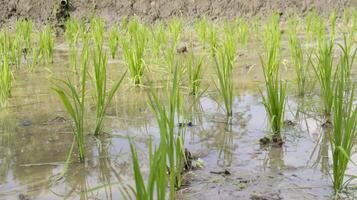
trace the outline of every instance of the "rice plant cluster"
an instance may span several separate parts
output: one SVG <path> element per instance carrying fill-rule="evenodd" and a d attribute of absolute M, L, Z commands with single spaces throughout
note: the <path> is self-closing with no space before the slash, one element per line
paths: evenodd
<path fill-rule="evenodd" d="M 222 102 L 223 117 L 230 120 L 225 121 L 226 125 L 230 125 L 238 112 L 235 100 L 238 99 L 237 90 L 245 86 L 238 72 L 242 70 L 240 56 L 248 50 L 251 41 L 259 41 L 259 46 L 256 52 L 259 56 L 263 80 L 259 89 L 261 100 L 266 112 L 268 138 L 284 140 L 284 123 L 287 110 L 289 80 L 284 77 L 282 65 L 283 55 L 281 45 L 283 34 L 287 35 L 289 48 L 288 65 L 294 72 L 293 84 L 297 84 L 296 91 L 290 96 L 317 96 L 322 100 L 316 106 L 326 122 L 332 123 L 330 141 L 332 156 L 331 177 L 337 195 L 347 188 L 353 178 L 346 179 L 346 171 L 351 160 L 357 135 L 357 109 L 355 105 L 355 85 L 353 79 L 353 66 L 357 51 L 354 44 L 357 27 L 357 11 L 344 14 L 342 26 L 338 22 L 337 14 L 332 12 L 327 20 L 314 12 L 310 12 L 304 19 L 292 14 L 287 20 L 287 34 L 282 30 L 282 18 L 278 13 L 274 13 L 264 21 L 264 25 L 260 27 L 258 22 L 240 17 L 217 24 L 204 17 L 194 22 L 190 30 L 182 20 L 177 18 L 151 25 L 146 24 L 135 18 L 125 19 L 109 28 L 103 19 L 94 17 L 88 22 L 70 18 L 65 25 L 64 39 L 68 49 L 68 61 L 71 71 L 66 71 L 68 77 L 53 80 L 53 89 L 71 120 L 75 147 L 72 146 L 66 163 L 71 161 L 72 150 L 77 149 L 80 162 L 86 162 L 86 137 L 98 137 L 108 133 L 106 118 L 112 101 L 125 85 L 127 90 L 140 90 L 145 92 L 149 108 L 158 128 L 159 142 L 154 145 L 152 139 L 148 139 L 149 168 L 148 175 L 141 168 L 141 163 L 133 138 L 129 137 L 135 186 L 122 185 L 122 194 L 124 199 L 175 199 L 176 191 L 181 188 L 187 163 L 185 144 L 186 124 L 187 102 L 190 97 L 198 101 L 205 93 L 214 94 L 218 102 Z M 27 20 L 21 20 L 16 23 L 15 30 L 4 28 L 0 31 L 0 107 L 9 107 L 17 72 L 21 70 L 36 71 L 42 66 L 48 70 L 56 60 L 56 43 L 55 30 L 50 24 L 36 29 L 33 23 Z M 119 76 L 111 74 L 112 70 L 122 72 Z M 183 39 L 188 35 L 192 39 L 188 42 Z M 342 33 L 343 39 L 338 41 Z M 319 86 L 312 85 L 316 81 Z"/>

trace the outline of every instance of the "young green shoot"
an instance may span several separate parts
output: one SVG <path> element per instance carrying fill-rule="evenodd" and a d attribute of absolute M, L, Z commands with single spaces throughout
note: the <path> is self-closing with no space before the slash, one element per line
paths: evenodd
<path fill-rule="evenodd" d="M 261 59 L 266 89 L 266 94 L 261 93 L 262 95 L 263 104 L 266 110 L 270 124 L 271 130 L 275 137 L 276 136 L 281 137 L 281 129 L 283 128 L 285 112 L 286 100 L 286 85 L 280 78 L 280 60 L 279 56 L 280 46 L 280 38 L 279 17 L 275 12 L 270 18 L 268 23 L 265 27 L 263 38 L 265 53 Z"/>
<path fill-rule="evenodd" d="M 168 100 L 168 107 L 165 107 L 158 97 L 157 93 L 152 88 L 149 94 L 149 104 L 155 117 L 159 127 L 160 131 L 160 148 L 165 149 L 169 165 L 168 167 L 169 171 L 170 200 L 174 199 L 175 189 L 179 189 L 181 186 L 181 174 L 182 174 L 185 161 L 184 141 L 185 133 L 185 129 L 181 128 L 177 130 L 175 124 L 180 118 L 182 111 L 183 106 L 180 93 L 179 86 L 180 79 L 179 78 L 178 68 L 177 65 L 174 69 L 172 77 L 172 85 L 168 86 L 167 90 L 164 92 Z"/>
<path fill-rule="evenodd" d="M 334 74 L 333 69 L 333 43 L 325 42 L 324 44 L 319 47 L 317 54 L 317 60 L 315 64 L 313 64 L 313 68 L 318 81 L 320 85 L 320 91 L 324 106 L 323 111 L 325 115 L 326 116 L 330 116 L 331 111 L 333 102 L 333 90 L 334 86 L 333 77 Z"/>
<path fill-rule="evenodd" d="M 344 189 L 345 189 L 353 178 L 345 180 L 346 170 L 352 155 L 357 137 L 357 109 L 353 102 L 354 102 L 354 95 L 355 87 L 351 88 L 350 93 L 345 91 L 350 88 L 349 78 L 345 70 L 352 66 L 355 54 L 351 56 L 347 46 L 340 46 L 342 51 L 340 66 L 339 66 L 336 79 L 336 83 L 334 88 L 333 103 L 333 131 L 330 137 L 330 141 L 332 153 L 332 159 L 333 163 L 332 170 L 333 174 L 332 175 L 333 185 L 337 195 Z"/>
<path fill-rule="evenodd" d="M 233 74 L 233 68 L 235 60 L 235 56 L 237 48 L 237 44 L 234 39 L 232 34 L 226 33 L 224 40 L 221 44 L 217 45 L 214 49 L 214 56 L 216 75 L 218 80 L 218 84 L 216 86 L 220 94 L 224 101 L 225 109 L 226 114 L 228 118 L 232 117 L 233 113 L 232 109 L 233 105 L 234 91 Z"/>
<path fill-rule="evenodd" d="M 203 66 L 203 57 L 201 56 L 198 58 L 196 58 L 192 50 L 191 49 L 187 58 L 187 67 L 189 78 L 189 85 L 191 92 L 189 92 L 193 95 L 199 95 L 200 88 L 203 75 L 202 64 Z"/>
<path fill-rule="evenodd" d="M 130 147 L 133 164 L 134 177 L 135 183 L 134 194 L 136 199 L 147 200 L 166 200 L 167 176 L 166 155 L 167 151 L 167 147 L 159 144 L 159 148 L 154 150 L 153 153 L 151 140 L 150 138 L 149 143 L 149 174 L 147 184 L 145 184 L 142 173 L 140 169 L 140 165 L 138 155 L 134 145 L 130 140 Z M 122 193 L 125 199 L 131 199 L 130 194 L 123 192 Z"/>
<path fill-rule="evenodd" d="M 13 76 L 13 74 L 11 70 L 9 65 L 9 61 L 6 55 L 3 55 L 2 58 L 0 72 L 0 106 L 2 107 L 6 107 L 7 105 L 8 98 L 11 96 L 11 91 Z"/>
<path fill-rule="evenodd" d="M 208 22 L 206 18 L 207 17 L 203 17 L 203 18 L 196 22 L 195 25 L 195 29 L 198 36 L 200 42 L 203 48 L 205 48 L 205 46 L 207 43 L 207 32 Z"/>
<path fill-rule="evenodd" d="M 81 74 L 79 87 L 77 88 L 75 84 L 70 81 L 69 79 L 60 81 L 63 84 L 58 84 L 52 89 L 57 93 L 65 108 L 68 113 L 73 120 L 73 131 L 74 137 L 76 141 L 79 153 L 79 158 L 82 163 L 85 158 L 85 136 L 84 129 L 85 121 L 84 117 L 85 113 L 85 107 L 86 85 L 87 73 L 88 51 L 88 41 L 82 41 L 84 42 L 83 46 L 83 50 L 81 56 Z"/>
<path fill-rule="evenodd" d="M 128 25 L 128 34 L 120 39 L 120 42 L 122 47 L 124 60 L 129 70 L 130 75 L 132 80 L 135 85 L 140 85 L 143 81 L 143 76 L 145 69 L 144 57 L 146 50 L 148 41 L 147 34 L 147 29 L 136 20 L 131 20 Z"/>
<path fill-rule="evenodd" d="M 114 25 L 114 27 L 113 25 L 109 31 L 108 42 L 108 44 L 110 51 L 112 59 L 114 59 L 116 56 L 120 35 L 118 26 Z"/>
<path fill-rule="evenodd" d="M 112 100 L 121 83 L 124 78 L 125 74 L 119 79 L 115 82 L 111 89 L 107 93 L 107 57 L 105 53 L 103 53 L 102 49 L 98 48 L 94 48 L 92 53 L 93 59 L 93 79 L 95 87 L 96 110 L 96 122 L 95 135 L 101 134 L 103 127 L 103 122 L 106 111 Z"/>
<path fill-rule="evenodd" d="M 301 44 L 301 39 L 298 38 L 297 30 L 298 22 L 296 18 L 297 17 L 293 17 L 288 20 L 288 31 L 289 41 L 290 51 L 292 63 L 294 67 L 296 75 L 297 88 L 298 92 L 297 91 L 298 96 L 304 96 L 307 88 L 307 83 L 308 67 L 310 60 L 311 55 L 310 57 L 309 55 L 306 61 L 304 59 L 304 51 Z"/>

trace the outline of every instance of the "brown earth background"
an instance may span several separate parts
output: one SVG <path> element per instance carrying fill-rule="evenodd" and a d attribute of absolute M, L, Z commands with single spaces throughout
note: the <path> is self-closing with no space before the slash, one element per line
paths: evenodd
<path fill-rule="evenodd" d="M 50 22 L 59 23 L 69 16 L 87 19 L 93 15 L 100 16 L 110 24 L 117 22 L 124 16 L 136 16 L 147 22 L 153 22 L 156 20 L 162 20 L 169 19 L 175 16 L 181 17 L 188 20 L 206 16 L 211 19 L 230 18 L 237 16 L 265 16 L 274 11 L 280 12 L 283 16 L 288 13 L 294 11 L 302 15 L 311 10 L 315 10 L 320 13 L 326 14 L 335 9 L 339 13 L 347 7 L 356 6 L 357 0 L 68 0 L 68 5 L 62 8 L 60 5 L 60 0 L 0 0 L 0 25 L 8 23 L 23 18 L 27 18 L 32 20 L 37 23 L 46 23 Z"/>

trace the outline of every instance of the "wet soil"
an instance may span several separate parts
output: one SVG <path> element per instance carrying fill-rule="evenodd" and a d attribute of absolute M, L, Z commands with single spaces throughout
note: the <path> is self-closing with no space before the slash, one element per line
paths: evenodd
<path fill-rule="evenodd" d="M 321 104 L 316 90 L 303 100 L 295 95 L 295 84 L 293 80 L 293 69 L 289 67 L 282 67 L 284 77 L 288 82 L 288 103 L 286 115 L 286 125 L 283 131 L 284 143 L 278 147 L 273 145 L 261 146 L 258 140 L 268 134 L 267 118 L 258 88 L 263 88 L 263 79 L 258 56 L 256 43 L 252 42 L 247 47 L 239 49 L 239 59 L 234 70 L 236 88 L 233 108 L 234 114 L 231 124 L 225 123 L 225 115 L 222 109 L 222 101 L 212 82 L 214 68 L 207 63 L 202 88 L 208 88 L 206 92 L 189 112 L 189 124 L 182 124 L 187 130 L 185 141 L 185 146 L 191 153 L 192 158 L 200 158 L 203 162 L 203 166 L 185 174 L 185 186 L 177 194 L 177 199 L 251 199 L 258 200 L 267 199 L 322 200 L 329 199 L 334 195 L 328 167 L 331 163 L 329 147 L 329 129 L 323 128 L 324 119 L 315 107 Z M 50 66 L 40 66 L 33 73 L 26 70 L 18 72 L 9 108 L 0 111 L 0 199 L 8 200 L 27 199 L 120 199 L 119 183 L 132 184 L 133 180 L 128 135 L 134 138 L 144 173 L 148 171 L 147 138 L 152 137 L 155 144 L 159 142 L 159 130 L 144 97 L 147 92 L 145 88 L 133 88 L 127 79 L 114 99 L 106 117 L 105 126 L 106 135 L 96 138 L 89 135 L 86 142 L 87 161 L 83 164 L 75 160 L 70 164 L 68 173 L 58 181 L 56 176 L 62 172 L 67 155 L 72 142 L 71 123 L 58 98 L 51 89 L 50 80 L 72 74 L 68 59 L 68 48 L 59 38 L 55 51 L 55 63 Z M 126 70 L 121 60 L 109 60 L 110 78 L 114 79 Z M 88 128 L 94 125 L 94 111 L 88 108 Z M 350 164 L 347 174 L 357 174 L 357 167 Z M 353 190 L 348 199 L 355 199 L 356 195 Z M 163 76 L 156 76 L 158 83 Z M 282 43 L 286 50 L 286 38 Z M 246 65 L 253 66 L 247 71 Z M 351 158 L 356 159 L 357 153 Z M 153 69 L 155 73 L 161 70 Z"/>
<path fill-rule="evenodd" d="M 192 19 L 207 16 L 211 19 L 226 17 L 230 18 L 238 16 L 265 16 L 273 11 L 280 12 L 283 16 L 293 11 L 303 14 L 311 10 L 316 10 L 319 12 L 327 14 L 333 10 L 340 11 L 345 8 L 356 4 L 357 0 L 336 0 L 332 1 L 328 0 L 278 0 L 269 0 L 265 1 L 259 0 L 218 0 L 155 0 L 127 0 L 123 1 L 111 0 L 68 0 L 68 5 L 64 6 L 62 4 L 63 0 L 0 0 L 0 24 L 7 23 L 20 18 L 27 18 L 39 23 L 45 23 L 49 22 L 54 23 L 60 26 L 63 20 L 69 16 L 74 17 L 87 19 L 94 15 L 103 17 L 109 24 L 119 22 L 123 17 L 130 16 L 136 16 L 145 21 L 152 22 L 158 20 L 163 20 L 174 17 L 178 17 Z"/>

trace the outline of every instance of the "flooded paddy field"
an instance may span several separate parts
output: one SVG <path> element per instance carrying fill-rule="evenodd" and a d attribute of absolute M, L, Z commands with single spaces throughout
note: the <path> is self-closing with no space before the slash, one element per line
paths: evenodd
<path fill-rule="evenodd" d="M 266 53 L 258 34 L 264 30 L 265 21 L 256 22 L 257 31 L 247 30 L 247 42 L 239 42 L 235 56 L 232 72 L 232 115 L 227 118 L 227 108 L 222 95 L 217 88 L 221 88 L 215 68 L 217 62 L 211 57 L 210 46 L 199 42 L 194 24 L 183 25 L 180 30 L 180 37 L 173 50 L 174 65 L 179 72 L 179 89 L 181 97 L 183 114 L 174 120 L 174 131 L 184 130 L 184 134 L 176 137 L 182 137 L 186 156 L 192 165 L 189 170 L 182 172 L 181 186 L 175 190 L 175 199 L 241 199 L 264 200 L 302 199 L 320 200 L 337 198 L 333 187 L 331 139 L 333 135 L 333 117 L 329 122 L 323 112 L 324 99 L 321 98 L 321 89 L 312 64 L 306 70 L 307 82 L 304 97 L 297 94 L 298 89 L 295 70 L 291 59 L 287 23 L 281 21 L 280 56 L 279 80 L 286 82 L 286 103 L 284 110 L 283 125 L 280 131 L 283 143 L 264 143 L 261 139 L 272 134 L 270 121 L 262 97 L 266 92 L 266 84 L 261 61 Z M 153 90 L 166 107 L 170 101 L 171 81 L 172 68 L 168 68 L 165 50 L 159 50 L 158 57 L 154 56 L 150 41 L 147 46 L 148 50 L 143 58 L 145 67 L 141 84 L 135 85 L 135 80 L 128 71 L 127 63 L 120 43 L 113 59 L 110 55 L 107 30 L 104 39 L 103 51 L 107 56 L 108 89 L 127 71 L 119 88 L 105 112 L 102 130 L 98 136 L 93 133 L 96 122 L 96 98 L 93 67 L 94 49 L 89 51 L 86 98 L 84 113 L 85 153 L 85 161 L 80 161 L 73 121 L 54 89 L 59 80 L 71 80 L 77 89 L 81 84 L 81 71 L 73 71 L 71 47 L 65 35 L 54 38 L 53 63 L 45 63 L 39 62 L 32 66 L 33 59 L 22 59 L 21 67 L 13 68 L 13 79 L 11 92 L 0 112 L 0 199 L 8 200 L 53 199 L 124 199 L 123 193 L 136 192 L 130 141 L 135 145 L 144 179 L 145 184 L 150 174 L 150 164 L 149 148 L 152 142 L 156 148 L 160 145 L 162 132 L 149 99 Z M 202 77 L 200 78 L 199 95 L 192 95 L 188 76 L 187 61 L 191 53 L 202 58 Z M 345 27 L 341 18 L 337 23 L 337 33 L 334 37 L 333 65 L 337 66 L 340 61 L 341 52 L 337 44 L 343 45 L 343 31 Z M 308 40 L 302 23 L 298 36 L 304 43 L 304 52 L 318 45 L 314 39 Z M 356 199 L 357 193 L 354 189 L 355 180 L 350 180 L 348 189 L 342 192 L 338 199 Z M 351 162 L 347 166 L 346 177 L 356 175 L 357 167 Z M 215 24 L 219 41 L 225 41 L 223 26 Z M 81 40 L 78 44 L 76 61 L 84 58 L 80 56 L 84 45 Z M 318 63 L 318 52 L 311 55 L 311 63 Z M 354 147 L 348 160 L 355 161 L 357 157 Z M 350 74 L 352 82 L 356 77 L 354 64 Z M 326 33 L 330 37 L 332 27 L 328 27 Z M 96 43 L 91 40 L 88 45 L 92 48 Z M 167 199 L 170 190 L 167 186 Z M 355 49 L 355 40 L 351 45 Z M 131 199 L 137 199 L 132 193 Z"/>

